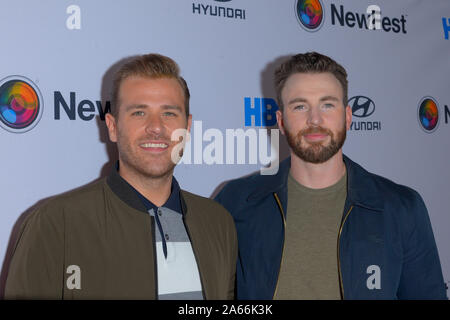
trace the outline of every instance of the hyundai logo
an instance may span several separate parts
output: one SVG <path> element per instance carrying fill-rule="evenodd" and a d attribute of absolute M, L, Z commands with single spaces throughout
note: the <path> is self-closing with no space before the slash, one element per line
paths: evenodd
<path fill-rule="evenodd" d="M 369 98 L 364 96 L 356 96 L 349 99 L 348 103 L 351 107 L 353 116 L 361 118 L 364 118 L 369 116 L 373 114 L 375 110 L 375 105 L 373 101 Z"/>

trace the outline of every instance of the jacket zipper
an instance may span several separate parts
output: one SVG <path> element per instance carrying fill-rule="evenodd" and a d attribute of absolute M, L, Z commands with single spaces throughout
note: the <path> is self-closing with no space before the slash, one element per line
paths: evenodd
<path fill-rule="evenodd" d="M 277 281 L 274 293 L 272 299 L 273 300 L 277 293 L 278 285 L 279 278 L 282 264 L 283 260 L 285 244 L 285 235 L 286 225 L 286 221 L 283 208 L 280 201 L 278 196 L 277 193 L 274 192 L 273 194 L 280 210 L 281 215 L 282 215 L 284 231 L 283 234 L 283 242 L 282 255 L 280 264 L 278 272 Z"/>
<path fill-rule="evenodd" d="M 155 236 L 156 238 L 155 231 L 156 233 L 155 226 L 155 218 L 153 217 L 149 214 L 150 219 L 151 229 L 150 235 L 152 240 L 153 250 L 154 273 L 153 278 L 154 276 L 155 290 L 155 300 L 159 300 L 158 289 L 158 273 L 157 262 L 156 241 Z"/>
<path fill-rule="evenodd" d="M 344 290 L 342 276 L 341 272 L 340 257 L 340 239 L 343 227 L 349 215 L 353 208 L 353 206 L 351 206 L 349 210 L 345 216 L 344 219 L 341 224 L 339 231 L 337 245 L 337 256 L 338 266 L 339 280 L 340 290 L 341 300 L 344 300 Z"/>
<path fill-rule="evenodd" d="M 183 216 L 183 220 L 190 242 L 194 256 L 196 261 L 197 267 L 199 274 L 200 281 L 202 290 L 202 295 L 205 301 L 206 300 L 207 300 L 206 296 L 206 292 L 205 288 L 203 284 L 202 273 L 200 269 L 200 266 L 197 253 L 196 252 L 189 229 L 188 224 L 185 218 L 185 216 Z"/>

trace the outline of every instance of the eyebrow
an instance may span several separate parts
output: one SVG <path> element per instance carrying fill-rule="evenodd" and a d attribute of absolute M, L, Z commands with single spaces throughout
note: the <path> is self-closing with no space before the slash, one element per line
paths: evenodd
<path fill-rule="evenodd" d="M 328 96 L 324 96 L 319 99 L 320 102 L 327 101 L 334 101 L 338 102 L 340 101 L 337 97 L 329 95 Z M 290 104 L 300 102 L 308 102 L 308 100 L 304 98 L 298 97 L 299 98 L 295 98 L 291 100 L 290 100 L 288 104 Z"/>
<path fill-rule="evenodd" d="M 138 109 L 144 109 L 148 108 L 148 105 L 144 104 L 136 104 L 132 105 L 126 106 L 125 111 L 128 112 L 132 110 Z M 161 107 L 165 110 L 177 110 L 180 112 L 182 112 L 182 108 L 180 106 L 174 105 L 162 105 Z"/>
<path fill-rule="evenodd" d="M 165 110 L 176 110 L 180 112 L 181 113 L 183 111 L 181 107 L 177 105 L 164 105 L 161 107 Z"/>
<path fill-rule="evenodd" d="M 321 98 L 320 97 L 320 101 L 334 101 L 338 102 L 341 100 L 334 96 L 325 96 Z"/>
<path fill-rule="evenodd" d="M 146 109 L 147 107 L 147 105 L 143 105 L 139 104 L 137 105 L 130 105 L 125 107 L 125 111 L 127 112 L 131 110 L 138 109 Z"/>

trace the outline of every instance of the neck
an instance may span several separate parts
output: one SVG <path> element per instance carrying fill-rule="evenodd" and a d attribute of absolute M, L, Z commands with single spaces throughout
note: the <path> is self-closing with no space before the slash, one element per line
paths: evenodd
<path fill-rule="evenodd" d="M 302 185 L 312 189 L 322 189 L 330 186 L 338 182 L 346 172 L 346 168 L 343 159 L 342 150 L 341 150 L 327 161 L 319 164 L 315 164 L 302 160 L 291 151 L 291 167 L 290 172 L 294 179 Z"/>
<path fill-rule="evenodd" d="M 170 197 L 172 181 L 173 171 L 161 177 L 152 177 L 146 176 L 141 173 L 136 172 L 136 171 L 125 166 L 124 167 L 122 161 L 120 164 L 119 175 L 124 179 L 146 198 L 154 204 L 159 207 L 163 205 L 167 200 Z"/>

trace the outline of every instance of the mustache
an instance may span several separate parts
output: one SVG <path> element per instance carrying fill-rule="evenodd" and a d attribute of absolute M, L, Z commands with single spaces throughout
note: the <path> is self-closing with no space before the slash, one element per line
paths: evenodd
<path fill-rule="evenodd" d="M 298 136 L 301 136 L 311 134 L 324 134 L 328 135 L 333 136 L 333 134 L 331 130 L 325 128 L 318 126 L 320 127 L 310 127 L 303 129 L 298 132 Z"/>
<path fill-rule="evenodd" d="M 172 143 L 171 138 L 163 134 L 161 135 L 148 135 L 139 139 L 140 144 L 141 143 L 149 141 L 155 140 L 167 143 L 167 144 L 171 144 Z"/>

